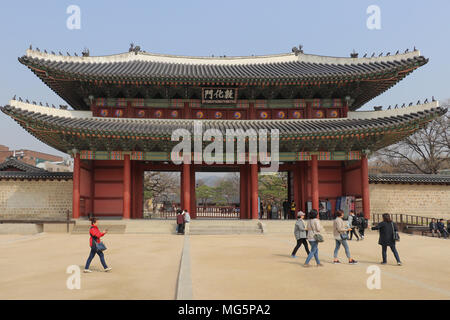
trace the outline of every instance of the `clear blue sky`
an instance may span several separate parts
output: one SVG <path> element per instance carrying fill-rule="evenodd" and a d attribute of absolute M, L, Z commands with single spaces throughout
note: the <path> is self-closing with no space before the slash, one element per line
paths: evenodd
<path fill-rule="evenodd" d="M 5 105 L 14 94 L 33 100 L 58 104 L 64 102 L 17 60 L 31 44 L 43 50 L 66 53 L 81 52 L 84 47 L 89 47 L 91 55 L 105 55 L 126 52 L 131 42 L 140 45 L 142 49 L 149 52 L 188 55 L 258 55 L 290 52 L 292 47 L 302 43 L 305 53 L 335 56 L 348 56 L 354 48 L 361 56 L 365 53 L 395 52 L 416 46 L 431 61 L 385 93 L 368 103 L 363 109 L 378 105 L 415 102 L 434 95 L 439 100 L 450 99 L 450 40 L 450 1 L 379 1 L 375 0 L 309 1 L 260 0 L 256 1 L 235 0 L 169 1 L 64 1 L 41 1 L 2 1 L 0 5 L 0 29 L 2 33 L 0 45 L 0 105 Z M 34 138 L 9 118 L 0 113 L 0 143 L 13 148 L 26 148 L 57 154 L 61 154 Z M 74 4 L 81 8 L 81 30 L 70 30 L 66 28 L 67 7 Z M 368 5 L 378 5 L 381 10 L 381 30 L 370 30 L 365 26 L 368 16 L 366 12 Z"/>

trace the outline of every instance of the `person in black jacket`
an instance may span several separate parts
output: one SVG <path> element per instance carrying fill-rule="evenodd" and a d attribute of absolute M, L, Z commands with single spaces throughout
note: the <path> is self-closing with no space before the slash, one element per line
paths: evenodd
<path fill-rule="evenodd" d="M 445 228 L 444 219 L 440 219 L 438 223 L 437 221 L 437 229 L 442 236 L 443 236 L 445 240 L 446 239 L 448 238 L 448 233 L 446 229 Z"/>
<path fill-rule="evenodd" d="M 395 246 L 394 232 L 398 231 L 397 227 L 391 219 L 389 214 L 386 213 L 382 215 L 383 221 L 376 226 L 374 226 L 370 229 L 375 230 L 379 230 L 379 239 L 378 244 L 382 245 L 382 258 L 383 260 L 381 264 L 386 264 L 387 260 L 386 253 L 388 245 L 390 247 L 396 259 L 399 266 L 402 265 L 399 255 Z"/>

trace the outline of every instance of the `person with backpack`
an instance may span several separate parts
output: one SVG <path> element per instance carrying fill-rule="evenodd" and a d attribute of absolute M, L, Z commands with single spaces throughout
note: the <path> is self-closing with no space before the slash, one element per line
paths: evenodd
<path fill-rule="evenodd" d="M 85 266 L 84 273 L 90 273 L 92 272 L 89 268 L 93 258 L 96 254 L 99 256 L 100 260 L 105 272 L 111 271 L 113 269 L 110 267 L 108 267 L 105 261 L 103 251 L 107 248 L 101 243 L 100 238 L 103 237 L 107 232 L 107 230 L 100 232 L 98 228 L 98 222 L 96 218 L 91 218 L 91 226 L 89 231 L 90 237 L 90 246 L 91 250 Z"/>
<path fill-rule="evenodd" d="M 354 234 L 357 239 L 358 242 L 360 239 L 356 230 L 358 227 L 360 223 L 358 218 L 355 214 L 353 210 L 349 212 L 348 223 L 350 230 L 349 239 L 347 240 L 352 240 Z"/>
<path fill-rule="evenodd" d="M 386 213 L 382 215 L 383 221 L 370 229 L 375 230 L 379 230 L 379 239 L 378 244 L 382 246 L 382 260 L 381 264 L 386 264 L 387 262 L 386 252 L 389 245 L 394 255 L 398 265 L 401 266 L 402 264 L 397 250 L 395 244 L 396 241 L 399 241 L 398 230 L 396 225 L 391 219 L 389 214 Z"/>
<path fill-rule="evenodd" d="M 299 211 L 297 215 L 297 220 L 294 229 L 294 233 L 297 243 L 291 255 L 292 258 L 296 258 L 296 254 L 302 243 L 304 247 L 307 254 L 308 256 L 310 252 L 308 247 L 307 238 L 307 233 L 306 226 L 304 220 L 305 215 L 306 214 L 301 211 Z"/>
<path fill-rule="evenodd" d="M 316 209 L 311 210 L 309 215 L 309 219 L 307 223 L 307 228 L 308 232 L 307 234 L 307 238 L 311 246 L 310 252 L 303 266 L 306 267 L 310 267 L 309 263 L 313 256 L 315 259 L 318 267 L 323 267 L 323 264 L 321 264 L 318 254 L 318 246 L 319 242 L 324 242 L 321 232 L 323 228 L 320 223 L 319 219 L 317 219 L 318 213 Z"/>
<path fill-rule="evenodd" d="M 359 213 L 361 214 L 358 214 L 359 224 L 358 231 L 360 235 L 362 241 L 364 239 L 365 231 L 365 230 L 368 226 L 368 220 L 365 218 L 363 213 Z"/>
<path fill-rule="evenodd" d="M 333 264 L 341 263 L 338 258 L 338 254 L 341 244 L 344 247 L 346 255 L 349 260 L 349 264 L 357 264 L 357 261 L 351 258 L 349 247 L 347 241 L 348 236 L 347 233 L 350 229 L 345 223 L 342 218 L 345 213 L 341 210 L 336 211 L 336 217 L 333 223 L 333 233 L 335 240 L 336 244 L 334 252 L 334 257 Z"/>

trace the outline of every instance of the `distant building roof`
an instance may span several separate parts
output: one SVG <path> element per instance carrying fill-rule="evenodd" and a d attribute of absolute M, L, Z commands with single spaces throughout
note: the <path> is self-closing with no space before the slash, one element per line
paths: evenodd
<path fill-rule="evenodd" d="M 45 172 L 45 170 L 34 166 L 23 162 L 13 157 L 9 157 L 2 163 L 0 163 L 0 171 L 13 171 L 17 172 L 17 171 L 30 173 L 31 172 Z"/>
<path fill-rule="evenodd" d="M 369 182 L 375 184 L 379 183 L 388 184 L 433 184 L 450 185 L 450 175 L 432 174 L 378 174 L 374 175 L 369 175 Z"/>
<path fill-rule="evenodd" d="M 10 156 L 7 160 L 0 164 L 0 180 L 71 180 L 73 175 L 72 172 L 50 172 L 40 168 L 30 165 Z"/>
<path fill-rule="evenodd" d="M 73 172 L 49 172 L 45 171 L 39 172 L 31 172 L 9 171 L 0 171 L 0 180 L 67 180 L 73 180 Z"/>

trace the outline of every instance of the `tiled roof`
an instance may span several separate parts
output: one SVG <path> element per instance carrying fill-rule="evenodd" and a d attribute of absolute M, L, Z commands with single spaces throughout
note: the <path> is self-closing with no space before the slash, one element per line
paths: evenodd
<path fill-rule="evenodd" d="M 430 174 L 379 174 L 375 175 L 369 175 L 369 183 L 398 184 L 439 184 L 450 185 L 450 175 Z"/>
<path fill-rule="evenodd" d="M 252 129 L 279 129 L 280 136 L 329 133 L 343 133 L 396 126 L 409 123 L 415 120 L 425 119 L 443 114 L 447 110 L 435 104 L 429 108 L 417 109 L 409 113 L 407 108 L 391 116 L 389 111 L 379 111 L 375 113 L 377 117 L 365 118 L 305 119 L 263 120 L 200 120 L 203 126 L 203 130 L 212 129 L 220 129 L 224 135 L 227 129 L 241 129 L 245 130 Z M 0 109 L 6 114 L 23 117 L 27 119 L 44 123 L 52 127 L 59 127 L 65 130 L 71 130 L 92 131 L 98 133 L 120 133 L 128 135 L 151 135 L 170 136 L 175 129 L 186 129 L 192 132 L 195 119 L 151 119 L 107 118 L 94 117 L 84 118 L 72 118 L 53 116 L 48 114 L 35 112 L 8 105 Z M 382 116 L 387 113 L 390 116 Z"/>
<path fill-rule="evenodd" d="M 164 148 L 171 148 L 174 142 L 170 141 L 172 133 L 177 129 L 185 129 L 192 133 L 195 119 L 127 119 L 88 117 L 75 117 L 76 111 L 72 111 L 73 116 L 59 116 L 59 110 L 13 102 L 0 110 L 15 119 L 27 130 L 39 139 L 61 151 L 66 152 L 74 148 L 81 150 L 89 150 L 92 144 L 96 144 L 99 150 L 109 150 L 113 148 L 120 148 L 115 150 L 129 149 L 133 145 L 141 150 L 149 150 L 160 141 Z M 328 143 L 337 148 L 343 148 L 351 140 L 355 140 L 354 146 L 358 148 L 369 148 L 368 144 L 377 149 L 394 142 L 392 139 L 402 138 L 416 131 L 424 124 L 445 113 L 446 109 L 438 106 L 437 101 L 426 105 L 411 107 L 411 112 L 407 108 L 396 110 L 369 112 L 364 115 L 353 118 L 324 119 L 250 120 L 200 120 L 204 131 L 208 129 L 218 129 L 225 135 L 227 129 L 267 129 L 270 135 L 270 129 L 278 129 L 281 141 L 291 148 L 309 148 L 308 143 L 315 143 L 315 148 L 320 146 L 312 140 L 320 139 L 324 149 L 329 148 Z M 370 138 L 360 140 L 360 135 Z M 303 138 L 307 139 L 304 141 L 291 141 Z M 33 123 L 33 127 L 29 127 L 28 123 Z"/>
<path fill-rule="evenodd" d="M 19 58 L 20 63 L 30 66 L 43 67 L 45 70 L 68 74 L 78 77 L 90 77 L 100 79 L 150 80 L 155 79 L 192 80 L 215 79 L 225 80 L 230 79 L 238 80 L 257 79 L 264 79 L 317 80 L 326 78 L 337 79 L 347 76 L 357 76 L 395 71 L 413 66 L 425 64 L 427 60 L 418 51 L 386 57 L 366 58 L 340 58 L 301 54 L 297 56 L 293 54 L 286 54 L 269 56 L 249 57 L 212 58 L 160 55 L 145 53 L 129 53 L 99 57 L 77 57 L 52 55 L 29 50 L 26 55 Z"/>
<path fill-rule="evenodd" d="M 330 57 L 306 54 L 284 54 L 264 56 L 234 57 L 220 58 L 161 55 L 142 52 L 93 57 L 79 57 L 50 54 L 28 49 L 26 55 L 19 58 L 20 62 L 30 68 L 37 76 L 76 110 L 90 110 L 88 96 L 111 98 L 124 94 L 113 88 L 120 86 L 126 92 L 139 92 L 139 95 L 147 95 L 150 87 L 164 87 L 168 90 L 173 87 L 190 86 L 198 93 L 200 87 L 211 86 L 228 86 L 240 88 L 261 88 L 289 86 L 296 91 L 295 96 L 301 96 L 305 98 L 314 98 L 314 91 L 311 87 L 319 88 L 324 98 L 351 96 L 354 100 L 349 110 L 355 110 L 374 97 L 389 89 L 417 68 L 427 63 L 428 59 L 422 56 L 419 51 L 380 57 L 362 58 L 352 58 Z M 169 98 L 167 93 L 164 98 Z"/>
<path fill-rule="evenodd" d="M 46 171 L 38 172 L 29 172 L 7 171 L 0 171 L 0 180 L 71 180 L 73 176 L 72 172 L 50 172 Z"/>
<path fill-rule="evenodd" d="M 13 157 L 11 157 L 7 159 L 2 163 L 0 163 L 0 171 L 4 171 L 9 169 L 7 168 L 14 168 L 23 172 L 45 172 L 45 170 L 23 162 Z"/>

